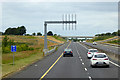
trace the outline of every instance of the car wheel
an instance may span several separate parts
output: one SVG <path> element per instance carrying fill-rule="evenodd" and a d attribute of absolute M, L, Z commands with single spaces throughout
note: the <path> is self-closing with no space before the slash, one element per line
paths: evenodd
<path fill-rule="evenodd" d="M 70 56 L 73 57 L 73 55 Z"/>
<path fill-rule="evenodd" d="M 95 66 L 91 65 L 92 68 L 95 68 L 93 67 Z"/>
<path fill-rule="evenodd" d="M 91 59 L 89 56 L 88 59 Z"/>
<path fill-rule="evenodd" d="M 65 57 L 65 55 L 62 56 Z"/>
<path fill-rule="evenodd" d="M 105 67 L 109 68 L 111 66 L 108 65 Z"/>

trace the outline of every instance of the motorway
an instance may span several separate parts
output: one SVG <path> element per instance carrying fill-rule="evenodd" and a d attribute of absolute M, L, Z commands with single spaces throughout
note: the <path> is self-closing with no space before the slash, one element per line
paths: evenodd
<path fill-rule="evenodd" d="M 9 76 L 7 80 L 119 80 L 118 78 L 119 72 L 118 72 L 119 67 L 115 65 L 110 63 L 110 68 L 100 67 L 94 68 L 90 67 L 90 60 L 86 58 L 88 57 L 86 55 L 87 51 L 87 47 L 86 47 L 81 44 L 77 42 L 69 42 L 64 45 L 60 46 L 56 52 L 46 57 L 42 60 L 38 61 L 35 63 L 16 73 Z M 62 54 L 65 48 L 71 48 L 73 51 L 74 56 L 72 57 L 62 57 Z"/>
<path fill-rule="evenodd" d="M 109 52 L 117 54 L 120 54 L 120 52 L 118 51 L 120 48 L 118 47 L 112 46 L 101 44 L 94 45 L 91 43 L 86 42 L 83 44 L 86 44 L 93 47 L 103 50 Z"/>

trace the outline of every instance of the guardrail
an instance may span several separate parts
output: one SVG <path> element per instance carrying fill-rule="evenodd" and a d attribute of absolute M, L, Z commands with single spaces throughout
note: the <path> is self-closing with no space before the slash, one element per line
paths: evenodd
<path fill-rule="evenodd" d="M 56 45 L 50 47 L 54 47 L 54 48 L 48 51 L 43 51 L 43 56 L 46 56 L 50 54 L 55 52 L 57 47 L 62 45 L 66 43 L 68 42 L 63 43 Z"/>
<path fill-rule="evenodd" d="M 101 44 L 113 46 L 118 47 L 120 47 L 120 45 L 115 44 L 105 43 L 101 43 Z"/>
<path fill-rule="evenodd" d="M 120 54 L 117 54 L 103 50 L 89 45 L 82 43 L 85 45 L 89 47 L 95 48 L 102 52 L 107 54 L 108 56 L 114 60 L 119 61 L 120 63 Z M 118 51 L 119 51 L 119 50 L 118 49 Z"/>

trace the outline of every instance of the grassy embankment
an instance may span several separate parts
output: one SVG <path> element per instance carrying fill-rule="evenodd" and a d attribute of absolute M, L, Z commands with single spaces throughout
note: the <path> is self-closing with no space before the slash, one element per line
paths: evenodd
<path fill-rule="evenodd" d="M 93 41 L 97 42 L 107 40 L 111 39 L 117 36 L 99 36 L 97 37 L 96 37 L 90 40 L 87 40 L 87 42 L 93 42 Z M 104 43 L 116 44 L 120 45 L 120 39 L 118 39 L 114 40 L 105 42 L 101 42 Z"/>
<path fill-rule="evenodd" d="M 108 39 L 114 37 L 112 36 L 99 36 L 97 37 L 92 38 L 94 39 L 87 40 L 87 42 L 91 42 L 96 41 L 94 42 L 99 41 L 100 41 Z"/>
<path fill-rule="evenodd" d="M 109 41 L 106 43 L 116 44 L 120 45 L 120 39 L 116 39 L 118 40 Z"/>
<path fill-rule="evenodd" d="M 66 40 L 58 36 L 47 36 L 47 39 L 52 40 L 59 43 L 63 43 L 67 41 Z M 43 38 L 45 37 L 43 36 L 39 36 Z"/>
<path fill-rule="evenodd" d="M 13 53 L 9 52 L 10 53 L 2 53 L 2 69 L 3 67 L 2 72 L 2 76 L 4 76 L 9 73 L 16 72 L 18 70 L 19 70 L 24 67 L 34 62 L 43 58 L 43 52 L 44 44 L 44 40 L 38 37 L 28 36 L 9 36 L 8 35 L 9 39 L 14 40 L 14 42 L 15 42 L 17 46 L 22 45 L 27 45 L 27 50 L 22 51 L 21 48 L 16 52 L 15 53 L 15 65 L 12 65 L 13 59 Z M 50 46 L 57 45 L 59 44 L 57 43 L 53 43 L 48 41 L 48 48 L 49 50 L 53 48 L 53 47 Z M 63 43 L 63 41 L 59 41 L 58 39 L 59 43 Z M 56 41 L 56 39 L 52 39 L 55 41 Z M 3 37 L 4 39 L 4 36 Z"/>

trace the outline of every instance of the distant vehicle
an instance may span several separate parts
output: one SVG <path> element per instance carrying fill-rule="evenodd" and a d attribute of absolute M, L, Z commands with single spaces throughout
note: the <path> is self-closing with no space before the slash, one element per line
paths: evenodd
<path fill-rule="evenodd" d="M 93 54 L 98 52 L 98 50 L 96 49 L 88 49 L 87 55 L 88 59 L 92 58 Z"/>
<path fill-rule="evenodd" d="M 85 42 L 87 41 L 82 41 Z"/>
<path fill-rule="evenodd" d="M 71 49 L 65 49 L 63 55 L 63 57 L 65 57 L 69 55 L 69 56 L 73 57 L 73 53 Z"/>
<path fill-rule="evenodd" d="M 104 66 L 109 67 L 109 60 L 106 54 L 104 53 L 95 53 L 91 59 L 90 61 L 91 63 L 91 67 L 100 66 Z"/>
<path fill-rule="evenodd" d="M 97 43 L 95 42 L 93 42 L 93 45 L 97 45 Z"/>

